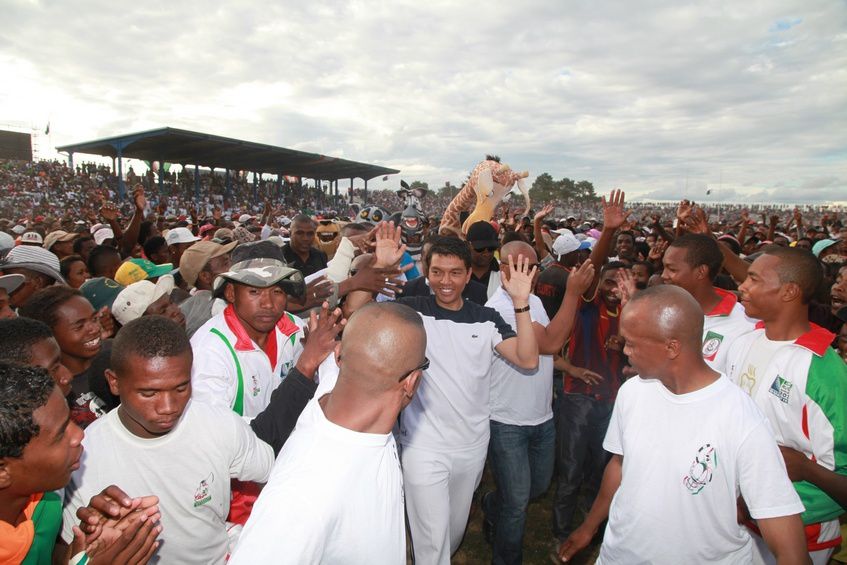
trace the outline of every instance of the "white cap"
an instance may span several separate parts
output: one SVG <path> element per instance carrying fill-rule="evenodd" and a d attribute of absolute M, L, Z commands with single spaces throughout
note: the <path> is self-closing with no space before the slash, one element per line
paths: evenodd
<path fill-rule="evenodd" d="M 89 230 L 92 235 L 97 231 L 100 229 L 104 228 L 109 227 L 109 224 L 99 223 L 97 223 L 90 227 Z"/>
<path fill-rule="evenodd" d="M 110 227 L 102 227 L 93 233 L 93 238 L 97 246 L 98 245 L 102 245 L 105 240 L 112 239 L 116 236 L 113 231 Z"/>
<path fill-rule="evenodd" d="M 192 243 L 200 240 L 200 238 L 194 235 L 188 228 L 182 227 L 177 227 L 169 230 L 166 236 L 166 243 L 169 245 L 184 243 Z"/>
<path fill-rule="evenodd" d="M 18 235 L 22 234 L 26 231 L 26 227 L 22 225 L 19 224 L 14 226 L 11 229 L 12 232 Z"/>
<path fill-rule="evenodd" d="M 552 250 L 552 254 L 558 258 L 561 258 L 562 256 L 580 249 L 585 249 L 589 248 L 589 244 L 586 242 L 581 242 L 568 230 L 560 230 L 563 232 L 553 243 Z"/>
<path fill-rule="evenodd" d="M 22 244 L 28 244 L 43 245 L 43 239 L 41 235 L 37 232 L 31 232 L 22 233 L 20 240 Z"/>
<path fill-rule="evenodd" d="M 127 286 L 116 297 L 112 306 L 112 314 L 121 325 L 125 325 L 134 320 L 141 317 L 149 306 L 164 295 L 169 295 L 174 287 L 174 278 L 170 275 L 162 275 L 155 284 L 147 280 L 138 281 Z"/>
<path fill-rule="evenodd" d="M 243 214 L 239 216 L 238 221 L 239 223 L 243 224 L 249 221 L 250 220 L 255 218 L 256 217 L 248 214 Z"/>

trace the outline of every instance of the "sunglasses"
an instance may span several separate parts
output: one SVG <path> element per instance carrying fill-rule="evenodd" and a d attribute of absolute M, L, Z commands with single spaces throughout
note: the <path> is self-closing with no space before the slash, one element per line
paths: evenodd
<path fill-rule="evenodd" d="M 418 370 L 424 371 L 428 369 L 430 365 L 429 359 L 425 357 L 423 363 L 409 371 L 403 375 L 399 378 L 398 382 L 403 382 L 407 378 L 414 372 Z"/>
<path fill-rule="evenodd" d="M 492 247 L 474 248 L 474 251 L 479 252 L 485 252 L 494 253 L 499 248 L 496 246 Z"/>

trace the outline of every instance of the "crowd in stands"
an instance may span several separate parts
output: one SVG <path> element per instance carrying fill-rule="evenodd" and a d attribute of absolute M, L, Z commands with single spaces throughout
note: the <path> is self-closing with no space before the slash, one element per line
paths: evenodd
<path fill-rule="evenodd" d="M 398 563 L 447 564 L 461 545 L 473 502 L 481 508 L 494 563 L 522 563 L 527 504 L 553 488 L 552 556 L 565 562 L 592 544 L 604 563 L 827 563 L 839 547 L 847 497 L 847 231 L 841 207 L 630 203 L 618 189 L 596 203 L 539 202 L 529 212 L 506 202 L 490 221 L 473 222 L 462 235 L 440 220 L 450 198 L 430 193 L 421 199 L 420 222 L 386 221 L 407 204 L 395 191 L 368 192 L 368 206 L 380 206 L 385 215 L 302 188 L 277 194 L 273 181 L 260 186 L 254 200 L 252 182 L 234 174 L 229 190 L 219 175 L 204 174 L 198 203 L 191 173 L 167 174 L 162 196 L 153 177 L 127 171 L 128 199 L 119 201 L 116 176 L 101 166 L 1 161 L 0 177 L 0 563 Z M 497 488 L 478 492 L 486 464 Z"/>

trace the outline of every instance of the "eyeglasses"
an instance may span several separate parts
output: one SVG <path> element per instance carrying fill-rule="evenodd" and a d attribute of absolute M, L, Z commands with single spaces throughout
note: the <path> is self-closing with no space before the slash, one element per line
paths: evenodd
<path fill-rule="evenodd" d="M 407 378 L 414 372 L 418 370 L 424 371 L 428 369 L 430 365 L 429 359 L 425 357 L 423 363 L 409 371 L 399 378 L 398 382 L 403 382 Z"/>
<path fill-rule="evenodd" d="M 496 246 L 492 247 L 474 248 L 473 250 L 479 253 L 484 252 L 494 253 L 499 248 Z"/>

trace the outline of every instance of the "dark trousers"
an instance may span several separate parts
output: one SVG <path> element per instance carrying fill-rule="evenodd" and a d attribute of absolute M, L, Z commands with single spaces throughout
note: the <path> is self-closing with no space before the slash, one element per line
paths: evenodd
<path fill-rule="evenodd" d="M 558 399 L 556 410 L 557 439 L 556 462 L 558 477 L 553 508 L 553 532 L 555 537 L 564 540 L 579 524 L 572 524 L 577 507 L 587 513 L 599 490 L 603 473 L 609 457 L 602 446 L 611 415 L 613 403 L 584 395 L 563 393 Z"/>

